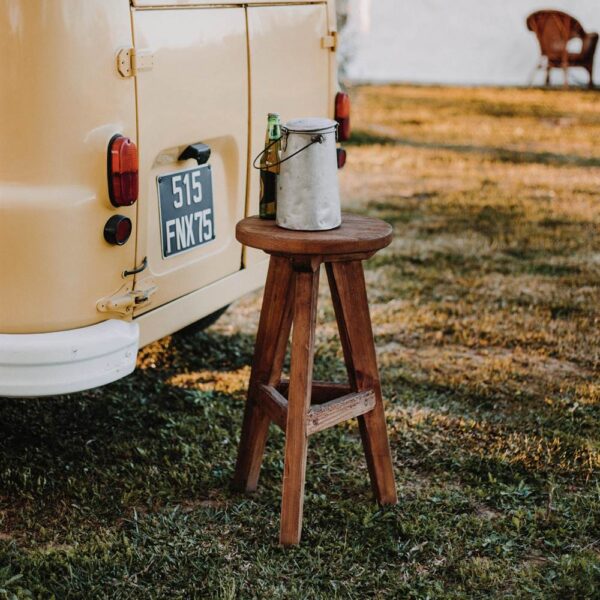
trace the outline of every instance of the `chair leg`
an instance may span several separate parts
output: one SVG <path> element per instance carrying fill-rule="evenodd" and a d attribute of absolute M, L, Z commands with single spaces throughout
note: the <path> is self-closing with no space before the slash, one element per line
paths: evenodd
<path fill-rule="evenodd" d="M 532 87 L 534 83 L 536 74 L 540 68 L 540 64 L 538 63 L 534 68 L 531 73 L 530 77 L 528 79 L 528 87 Z"/>
<path fill-rule="evenodd" d="M 546 68 L 546 74 L 545 85 L 547 88 L 550 84 L 550 76 L 551 68 L 549 64 Z"/>
<path fill-rule="evenodd" d="M 281 257 L 271 257 L 264 294 L 251 375 L 234 478 L 234 486 L 238 489 L 252 492 L 256 490 L 270 423 L 269 417 L 262 411 L 257 402 L 257 386 L 263 383 L 275 385 L 279 382 L 292 320 L 294 274 L 289 260 Z"/>
<path fill-rule="evenodd" d="M 564 66 L 563 64 L 563 72 L 564 76 L 563 83 L 563 87 L 564 89 L 568 89 L 569 88 L 568 71 L 568 66 Z"/>
<path fill-rule="evenodd" d="M 376 404 L 373 410 L 359 418 L 359 425 L 373 490 L 379 504 L 397 504 L 397 496 L 380 383 L 362 263 L 357 261 L 338 263 L 327 263 L 326 268 L 351 387 L 358 391 L 373 389 L 376 396 Z"/>
<path fill-rule="evenodd" d="M 293 322 L 290 381 L 288 395 L 288 414 L 287 418 L 280 537 L 280 543 L 285 546 L 298 544 L 301 536 L 308 438 L 307 433 L 307 416 L 311 400 L 315 329 L 319 272 L 318 268 L 296 273 L 295 304 Z"/>
<path fill-rule="evenodd" d="M 593 73 L 593 69 L 592 67 L 588 67 L 587 69 L 589 74 L 589 79 L 588 88 L 590 89 L 594 89 Z"/>

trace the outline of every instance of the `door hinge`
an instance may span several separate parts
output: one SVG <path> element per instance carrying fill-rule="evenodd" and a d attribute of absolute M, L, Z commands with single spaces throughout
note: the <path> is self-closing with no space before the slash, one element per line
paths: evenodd
<path fill-rule="evenodd" d="M 136 76 L 141 71 L 151 70 L 154 65 L 154 54 L 148 50 L 138 50 L 134 48 L 124 48 L 119 51 L 117 55 L 117 69 L 120 75 L 125 78 Z"/>
<path fill-rule="evenodd" d="M 97 304 L 97 311 L 104 312 L 115 313 L 126 316 L 132 314 L 133 310 L 140 306 L 145 305 L 151 301 L 151 296 L 157 291 L 158 287 L 149 279 L 139 283 L 138 289 L 130 290 L 127 285 L 122 288 L 114 295 L 101 299 Z"/>
<path fill-rule="evenodd" d="M 328 35 L 321 38 L 321 47 L 324 49 L 328 49 L 334 52 L 337 50 L 338 44 L 338 35 L 337 31 L 332 31 Z"/>

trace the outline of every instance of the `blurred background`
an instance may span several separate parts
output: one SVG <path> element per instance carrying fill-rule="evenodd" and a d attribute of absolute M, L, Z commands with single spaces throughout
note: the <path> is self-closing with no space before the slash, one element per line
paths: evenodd
<path fill-rule="evenodd" d="M 353 82 L 393 82 L 434 83 L 460 85 L 485 85 L 520 86 L 528 84 L 540 55 L 535 35 L 527 30 L 525 22 L 528 15 L 539 9 L 555 9 L 565 11 L 578 19 L 587 31 L 600 31 L 600 2 L 596 0 L 554 0 L 546 4 L 534 0 L 402 0 L 338 0 L 341 19 L 343 67 L 343 76 Z M 586 72 L 577 70 L 570 73 L 572 83 L 587 82 Z M 553 81 L 562 83 L 562 74 L 558 70 L 553 75 Z M 600 60 L 595 67 L 595 79 L 600 80 Z M 538 73 L 536 83 L 543 84 L 543 75 Z"/>

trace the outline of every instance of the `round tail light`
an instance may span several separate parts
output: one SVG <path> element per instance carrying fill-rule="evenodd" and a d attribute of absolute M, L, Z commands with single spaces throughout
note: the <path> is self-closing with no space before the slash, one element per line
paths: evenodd
<path fill-rule="evenodd" d="M 121 215 L 114 215 L 106 222 L 104 229 L 104 238 L 109 244 L 122 246 L 127 242 L 132 232 L 132 223 L 130 219 Z"/>

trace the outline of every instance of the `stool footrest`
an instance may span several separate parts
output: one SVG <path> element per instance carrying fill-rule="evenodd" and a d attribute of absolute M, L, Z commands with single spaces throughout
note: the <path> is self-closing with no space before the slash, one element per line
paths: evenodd
<path fill-rule="evenodd" d="M 352 391 L 351 387 L 347 384 L 324 381 L 312 381 L 311 398 L 311 404 L 322 404 L 351 393 Z M 289 389 L 289 380 L 282 380 L 280 384 L 277 387 L 278 391 L 285 396 L 287 396 Z"/>
<path fill-rule="evenodd" d="M 306 433 L 308 436 L 324 430 L 343 422 L 370 412 L 376 406 L 376 396 L 374 390 L 367 390 L 358 392 L 352 392 L 311 407 L 307 415 Z M 263 412 L 285 432 L 287 425 L 288 401 L 279 390 L 272 386 L 261 384 L 258 388 L 258 403 Z M 327 384 L 323 383 L 321 389 L 329 385 L 336 387 L 329 390 L 339 393 L 339 388 L 348 389 L 350 387 L 339 384 Z M 280 386 L 285 390 L 285 385 Z"/>
<path fill-rule="evenodd" d="M 376 398 L 374 390 L 365 390 L 367 391 L 354 392 L 312 408 L 308 411 L 307 426 L 307 435 L 311 435 L 334 426 L 340 423 L 362 415 L 373 410 L 376 404 Z"/>

